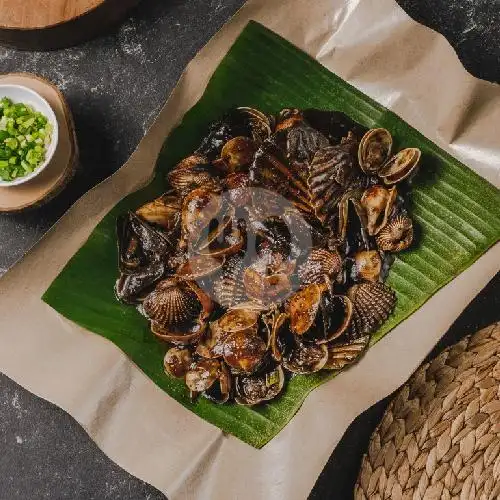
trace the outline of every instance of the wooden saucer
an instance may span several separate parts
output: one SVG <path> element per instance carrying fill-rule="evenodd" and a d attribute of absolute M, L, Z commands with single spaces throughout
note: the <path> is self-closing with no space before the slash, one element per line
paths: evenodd
<path fill-rule="evenodd" d="M 55 86 L 45 79 L 26 73 L 12 73 L 0 76 L 0 84 L 16 84 L 25 86 L 37 92 L 49 102 L 57 118 L 59 129 L 59 138 L 57 148 L 49 165 L 37 176 L 24 184 L 16 186 L 0 186 L 0 212 L 13 212 L 40 205 L 48 201 L 62 189 L 72 177 L 78 157 L 78 151 L 72 116 L 68 106 L 62 94 Z"/>
<path fill-rule="evenodd" d="M 122 20 L 129 9 L 137 4 L 139 0 L 0 0 L 0 43 L 23 49 L 40 50 L 60 48 L 69 46 L 89 39 L 101 33 L 106 29 Z"/>

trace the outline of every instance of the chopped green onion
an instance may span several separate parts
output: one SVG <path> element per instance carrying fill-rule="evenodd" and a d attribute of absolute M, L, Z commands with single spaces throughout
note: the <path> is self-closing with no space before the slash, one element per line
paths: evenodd
<path fill-rule="evenodd" d="M 51 141 L 52 126 L 43 114 L 34 110 L 32 106 L 24 103 L 16 103 L 4 96 L 0 101 L 0 179 L 4 181 L 10 181 L 33 172 L 45 161 L 47 148 Z"/>

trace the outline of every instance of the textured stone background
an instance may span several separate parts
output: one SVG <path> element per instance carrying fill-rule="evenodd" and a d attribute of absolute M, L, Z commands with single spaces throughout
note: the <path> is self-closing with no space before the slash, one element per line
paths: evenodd
<path fill-rule="evenodd" d="M 244 0 L 143 0 L 138 10 L 115 32 L 78 47 L 50 53 L 20 52 L 0 47 L 0 72 L 27 71 L 37 73 L 55 82 L 65 94 L 73 111 L 81 153 L 81 165 L 75 178 L 64 192 L 42 209 L 17 215 L 0 215 L 0 275 L 4 272 L 59 218 L 75 199 L 124 163 L 149 126 L 189 60 L 242 4 Z M 0 373 L 0 500 L 37 499 L 161 499 L 166 498 L 155 489 L 124 472 L 101 452 L 72 418 L 56 407 L 32 395 Z M 455 48 L 466 68 L 477 77 L 500 82 L 500 0 L 398 0 L 399 4 L 415 19 L 441 32 Z M 311 495 L 313 499 L 327 498 L 342 499 L 349 498 L 368 439 L 388 402 L 382 401 L 356 419 L 352 424 L 321 475 Z M 498 275 L 456 322 L 445 337 L 440 347 L 500 318 L 500 279 Z"/>

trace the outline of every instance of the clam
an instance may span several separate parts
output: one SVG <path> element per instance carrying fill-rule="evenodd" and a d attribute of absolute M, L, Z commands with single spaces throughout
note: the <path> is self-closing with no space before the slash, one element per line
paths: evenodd
<path fill-rule="evenodd" d="M 203 392 L 203 396 L 212 401 L 218 404 L 226 403 L 229 399 L 231 395 L 232 381 L 231 375 L 228 370 L 224 363 L 221 363 L 219 375 L 215 383 L 210 387 Z"/>
<path fill-rule="evenodd" d="M 257 332 L 259 317 L 259 311 L 247 308 L 236 308 L 228 311 L 217 321 L 217 327 L 225 333 L 231 333 L 243 331 L 250 331 L 254 333 Z"/>
<path fill-rule="evenodd" d="M 218 360 L 206 359 L 199 359 L 191 364 L 190 368 L 185 375 L 185 382 L 190 391 L 195 394 L 203 392 L 211 388 L 219 378 L 221 371 L 221 365 Z"/>
<path fill-rule="evenodd" d="M 209 188 L 213 191 L 216 191 L 220 189 L 220 181 L 210 173 L 205 166 L 194 166 L 188 169 L 186 168 L 177 168 L 171 171 L 167 176 L 167 180 L 172 187 L 181 198 L 187 195 L 194 189 L 201 187 Z"/>
<path fill-rule="evenodd" d="M 220 258 L 236 254 L 242 250 L 245 245 L 246 238 L 244 228 L 235 220 L 231 214 L 222 217 L 215 228 L 209 232 L 206 238 L 201 241 L 195 249 L 199 254 L 211 256 L 213 258 Z"/>
<path fill-rule="evenodd" d="M 380 185 L 374 185 L 367 189 L 363 194 L 360 201 L 362 207 L 365 209 L 367 218 L 367 228 L 368 234 L 372 236 L 375 235 L 386 225 L 395 203 L 397 195 L 396 187 L 395 186 L 390 189 L 388 189 Z"/>
<path fill-rule="evenodd" d="M 359 144 L 358 155 L 358 161 L 361 168 L 365 173 L 369 175 L 377 173 L 390 157 L 393 143 L 392 137 L 389 131 L 383 128 L 376 128 L 368 131 L 362 138 Z"/>
<path fill-rule="evenodd" d="M 342 269 L 342 259 L 337 250 L 331 251 L 321 248 L 313 248 L 304 263 L 298 267 L 298 276 L 302 285 L 330 283 L 335 279 Z"/>
<path fill-rule="evenodd" d="M 218 218 L 222 205 L 222 197 L 210 187 L 200 187 L 193 190 L 184 198 L 182 206 L 182 229 L 183 239 L 193 243 L 197 242 L 203 230 L 208 227 L 212 220 Z"/>
<path fill-rule="evenodd" d="M 352 304 L 348 297 L 341 295 L 335 295 L 327 285 L 310 284 L 297 292 L 288 300 L 288 310 L 290 317 L 290 328 L 292 333 L 305 339 L 320 344 L 329 342 L 343 334 L 350 325 L 352 314 Z"/>
<path fill-rule="evenodd" d="M 292 285 L 289 278 L 289 275 L 283 272 L 277 272 L 270 275 L 266 275 L 259 270 L 249 266 L 243 273 L 243 281 L 246 295 L 251 299 L 264 303 L 281 301 L 289 295 L 292 289 Z"/>
<path fill-rule="evenodd" d="M 241 330 L 228 335 L 224 341 L 223 354 L 224 360 L 231 369 L 237 373 L 254 373 L 263 364 L 267 350 L 267 346 L 263 339 L 255 333 L 248 330 Z"/>
<path fill-rule="evenodd" d="M 214 163 L 217 167 L 222 168 L 225 172 L 230 173 L 241 171 L 250 165 L 253 160 L 257 147 L 254 141 L 248 137 L 240 136 L 231 139 L 223 146 L 220 160 Z"/>
<path fill-rule="evenodd" d="M 187 345 L 199 339 L 207 326 L 207 321 L 213 307 L 212 301 L 204 291 L 193 281 L 188 281 L 178 278 L 170 278 L 159 282 L 154 291 L 149 294 L 141 305 L 141 311 L 151 322 L 151 329 L 156 336 L 163 340 L 169 341 L 175 344 Z"/>
<path fill-rule="evenodd" d="M 404 214 L 399 214 L 392 218 L 379 232 L 376 237 L 377 244 L 380 250 L 388 252 L 399 252 L 408 248 L 412 244 L 413 238 L 413 223 L 411 218 Z"/>
<path fill-rule="evenodd" d="M 223 307 L 230 308 L 244 302 L 247 298 L 243 282 L 244 260 L 242 256 L 238 254 L 227 258 L 222 267 L 220 275 L 215 279 L 213 287 L 215 297 L 217 302 Z"/>
<path fill-rule="evenodd" d="M 326 363 L 328 360 L 328 349 L 326 344 L 309 344 L 296 340 L 294 345 L 289 351 L 289 352 L 283 355 L 283 366 L 290 372 L 298 374 L 307 374 L 314 373 L 324 368 Z"/>
<path fill-rule="evenodd" d="M 164 358 L 164 369 L 166 373 L 174 377 L 179 378 L 183 378 L 189 370 L 190 367 L 193 361 L 190 350 L 185 348 L 171 347 L 167 352 Z"/>
<path fill-rule="evenodd" d="M 218 322 L 217 320 L 210 323 L 203 336 L 198 343 L 196 347 L 195 353 L 200 356 L 207 359 L 222 358 L 223 354 L 224 340 L 230 334 L 219 328 Z"/>
<path fill-rule="evenodd" d="M 283 390 L 285 379 L 284 370 L 278 365 L 262 373 L 254 375 L 241 375 L 236 377 L 235 382 L 235 401 L 239 404 L 251 406 L 274 399 Z"/>
<path fill-rule="evenodd" d="M 370 339 L 370 335 L 366 335 L 346 342 L 333 343 L 328 345 L 328 359 L 323 369 L 340 370 L 356 362 L 364 353 L 368 347 Z"/>
<path fill-rule="evenodd" d="M 253 139 L 256 143 L 260 143 L 269 138 L 272 132 L 273 124 L 269 116 L 256 109 L 248 107 L 239 107 L 238 110 L 248 121 L 250 125 L 251 133 Z"/>
<path fill-rule="evenodd" d="M 323 223 L 330 224 L 337 218 L 338 214 L 337 206 L 343 196 L 352 184 L 358 175 L 355 165 L 355 159 L 349 150 L 345 145 L 338 145 L 324 148 L 317 151 L 311 163 L 308 184 L 311 195 L 312 203 L 316 215 Z"/>
<path fill-rule="evenodd" d="M 179 265 L 176 271 L 176 276 L 178 276 L 188 280 L 195 280 L 213 275 L 222 268 L 225 260 L 215 258 L 210 255 L 193 255 Z"/>
<path fill-rule="evenodd" d="M 347 294 L 353 305 L 353 311 L 351 327 L 351 333 L 354 338 L 358 338 L 375 332 L 387 319 L 394 309 L 396 302 L 396 296 L 392 289 L 380 282 L 366 282 L 364 283 L 356 284 L 350 287 Z"/>
<path fill-rule="evenodd" d="M 156 225 L 169 232 L 177 229 L 180 223 L 181 209 L 181 203 L 177 196 L 170 194 L 166 194 L 152 201 L 141 206 L 135 213 L 143 220 L 151 224 Z"/>
<path fill-rule="evenodd" d="M 395 184 L 405 179 L 413 173 L 417 167 L 421 156 L 421 151 L 417 148 L 407 148 L 400 151 L 386 162 L 378 172 L 378 176 L 383 180 L 386 185 L 390 185 Z"/>
<path fill-rule="evenodd" d="M 363 250 L 357 252 L 354 256 L 354 276 L 356 280 L 376 281 L 379 280 L 382 270 L 382 260 L 377 250 Z"/>

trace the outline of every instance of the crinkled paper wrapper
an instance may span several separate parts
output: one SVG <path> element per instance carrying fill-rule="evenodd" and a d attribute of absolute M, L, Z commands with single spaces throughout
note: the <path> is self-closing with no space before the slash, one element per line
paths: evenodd
<path fill-rule="evenodd" d="M 301 499 L 307 496 L 341 436 L 355 416 L 400 386 L 418 365 L 466 305 L 497 272 L 500 260 L 500 244 L 495 246 L 365 354 L 363 361 L 312 392 L 285 430 L 259 451 L 200 419 L 160 390 L 112 343 L 70 323 L 41 301 L 40 297 L 105 214 L 125 195 L 148 183 L 164 138 L 201 96 L 209 78 L 248 20 L 255 19 L 300 47 L 338 75 L 401 116 L 407 122 L 498 187 L 500 180 L 500 87 L 471 77 L 464 69 L 445 38 L 410 19 L 392 0 L 252 0 L 222 29 L 192 61 L 153 126 L 125 166 L 78 201 L 36 247 L 0 281 L 0 370 L 28 389 L 63 408 L 79 421 L 104 452 L 126 470 L 157 487 L 172 500 L 182 498 Z"/>

